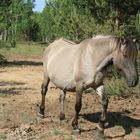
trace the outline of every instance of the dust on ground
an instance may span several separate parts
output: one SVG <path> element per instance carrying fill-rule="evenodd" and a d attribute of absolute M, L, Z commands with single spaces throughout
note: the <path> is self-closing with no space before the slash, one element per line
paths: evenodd
<path fill-rule="evenodd" d="M 66 121 L 60 122 L 58 118 L 59 114 L 59 90 L 54 88 L 50 88 L 46 97 L 46 108 L 45 112 L 46 116 L 44 119 L 38 118 L 37 115 L 39 108 L 41 97 L 40 90 L 42 79 L 42 65 L 36 61 L 35 63 L 25 63 L 22 65 L 17 63 L 4 66 L 0 68 L 0 140 L 57 140 L 96 140 L 96 126 L 98 122 L 102 106 L 101 105 L 100 98 L 94 93 L 83 93 L 83 104 L 82 109 L 80 113 L 79 120 L 79 125 L 82 130 L 81 134 L 77 136 L 71 135 L 71 121 L 74 113 L 75 93 L 67 93 L 66 100 L 65 108 L 66 116 Z M 111 96 L 109 100 L 108 117 L 109 127 L 105 129 L 105 140 L 140 140 L 140 99 L 136 99 L 135 97 L 124 98 L 116 96 Z M 53 86 L 52 84 L 49 86 Z"/>

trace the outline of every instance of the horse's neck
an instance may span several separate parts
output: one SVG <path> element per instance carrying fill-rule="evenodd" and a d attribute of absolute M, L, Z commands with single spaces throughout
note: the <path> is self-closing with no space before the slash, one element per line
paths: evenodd
<path fill-rule="evenodd" d="M 105 51 L 105 54 L 108 54 L 105 57 L 102 57 L 102 59 L 98 66 L 96 70 L 96 72 L 98 72 L 101 71 L 102 69 L 105 68 L 108 64 L 110 64 L 110 62 L 112 62 L 113 61 L 113 53 L 114 53 L 114 51 L 117 49 L 114 47 L 111 46 L 113 44 L 111 44 L 108 46 L 108 49 Z M 112 42 L 111 42 L 112 43 Z"/>
<path fill-rule="evenodd" d="M 93 65 L 94 63 L 96 67 L 96 71 L 98 72 L 100 71 L 113 61 L 113 54 L 116 49 L 116 43 L 114 39 L 112 38 L 107 38 L 103 40 L 105 41 L 103 42 L 102 40 L 101 43 L 99 39 L 95 40 L 97 39 L 94 40 L 94 39 L 89 40 L 92 42 L 89 43 L 85 42 L 86 44 L 83 44 L 83 48 L 85 48 L 85 45 L 87 45 L 87 50 L 90 50 L 88 51 L 84 51 L 84 53 L 88 52 L 87 54 L 88 54 L 87 56 L 89 56 L 89 54 L 90 51 L 91 56 L 94 56 L 89 59 L 92 59 Z M 109 40 L 106 40 L 107 39 Z"/>

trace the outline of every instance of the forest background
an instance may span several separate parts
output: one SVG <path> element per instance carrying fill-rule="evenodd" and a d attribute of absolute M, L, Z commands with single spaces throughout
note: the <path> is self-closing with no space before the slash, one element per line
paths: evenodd
<path fill-rule="evenodd" d="M 0 46 L 6 46 L 11 45 L 9 46 L 15 47 L 17 42 L 29 41 L 49 43 L 53 41 L 58 38 L 63 37 L 69 39 L 78 43 L 79 42 L 85 39 L 93 36 L 98 34 L 119 36 L 124 37 L 129 37 L 137 39 L 139 42 L 140 38 L 140 0 L 135 0 L 131 1 L 127 0 L 50 0 L 46 1 L 45 7 L 42 12 L 34 12 L 33 9 L 35 5 L 35 0 L 1 0 L 0 7 Z"/>

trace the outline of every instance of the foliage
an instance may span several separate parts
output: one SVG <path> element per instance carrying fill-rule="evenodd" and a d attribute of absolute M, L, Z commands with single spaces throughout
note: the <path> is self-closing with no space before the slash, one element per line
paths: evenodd
<path fill-rule="evenodd" d="M 36 40 L 36 32 L 39 32 L 38 26 L 32 18 L 33 13 L 32 9 L 34 5 L 32 0 L 26 0 L 28 1 L 22 0 L 2 0 L 1 4 L 0 5 L 0 15 L 1 13 L 0 20 L 1 20 L 0 25 L 0 33 L 1 37 L 0 41 L 3 42 L 7 43 L 7 42 L 11 44 L 12 47 L 15 47 L 16 43 L 16 40 Z"/>
<path fill-rule="evenodd" d="M 139 30 L 140 32 L 140 12 L 139 10 L 136 16 L 136 24 L 135 22 L 137 30 Z"/>
<path fill-rule="evenodd" d="M 2 0 L 0 6 L 0 15 L 1 13 L 0 20 L 1 20 L 0 25 L 0 34 L 3 35 L 3 41 L 5 42 L 9 41 L 11 44 L 11 46 L 14 46 L 14 41 L 18 40 L 35 41 L 41 41 L 48 42 L 52 41 L 57 38 L 64 37 L 72 40 L 78 42 L 84 39 L 92 36 L 98 34 L 108 34 L 120 36 L 129 36 L 133 38 L 139 38 L 140 34 L 139 29 L 140 31 L 140 15 L 139 11 L 140 1 L 136 0 L 131 1 L 113 0 L 112 1 L 108 0 L 75 0 L 48 0 L 44 9 L 42 13 L 33 12 L 34 2 L 33 0 Z"/>
<path fill-rule="evenodd" d="M 138 10 L 139 8 L 140 2 L 136 0 L 132 1 L 125 1 L 117 0 L 119 1 L 113 0 L 114 1 L 106 0 L 96 0 L 94 1 L 90 0 L 84 1 L 86 0 L 49 0 L 45 8 L 41 14 L 41 18 L 40 22 L 42 35 L 49 40 L 53 40 L 62 36 L 72 40 L 78 42 L 84 39 L 92 36 L 98 34 L 110 34 L 120 36 L 129 36 L 133 38 L 139 38 L 140 35 L 139 30 L 139 14 Z"/>
<path fill-rule="evenodd" d="M 6 62 L 6 58 L 2 55 L 0 53 L 0 64 L 2 62 Z"/>

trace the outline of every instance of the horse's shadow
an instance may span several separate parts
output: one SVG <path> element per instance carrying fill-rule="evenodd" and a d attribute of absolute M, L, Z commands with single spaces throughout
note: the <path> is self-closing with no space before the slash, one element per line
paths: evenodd
<path fill-rule="evenodd" d="M 131 133 L 134 127 L 135 128 L 139 128 L 140 126 L 140 120 L 136 119 L 133 118 L 126 115 L 126 113 L 122 112 L 108 112 L 107 115 L 107 120 L 109 124 L 107 128 L 110 128 L 116 126 L 122 126 L 125 131 L 125 135 L 127 135 Z M 98 123 L 99 122 L 100 114 L 102 113 L 98 112 L 95 112 L 97 113 L 87 114 L 83 114 L 81 115 L 84 119 L 94 123 Z M 130 113 L 128 112 L 127 112 L 128 114 Z"/>

